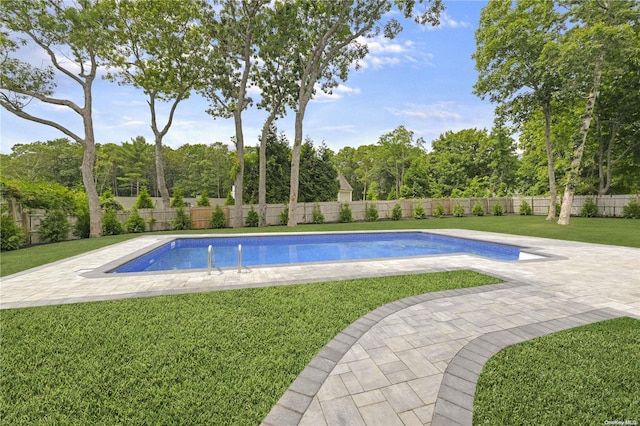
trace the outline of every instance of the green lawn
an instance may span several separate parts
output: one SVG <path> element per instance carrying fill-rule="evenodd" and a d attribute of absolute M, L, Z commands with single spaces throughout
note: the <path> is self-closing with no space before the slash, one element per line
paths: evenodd
<path fill-rule="evenodd" d="M 300 225 L 294 228 L 275 226 L 264 228 L 250 228 L 196 231 L 183 231 L 179 233 L 206 234 L 242 233 L 253 232 L 298 232 L 321 231 L 377 230 L 416 229 L 449 229 L 456 228 L 521 235 L 634 247 L 640 247 L 640 222 L 630 219 L 594 218 L 571 218 L 570 226 L 562 226 L 546 221 L 544 217 L 536 216 L 517 216 L 493 216 L 414 220 L 367 222 L 344 224 Z M 74 241 L 39 246 L 3 253 L 0 257 L 0 276 L 4 276 L 112 244 L 140 236 L 140 234 L 128 234 L 124 235 Z"/>
<path fill-rule="evenodd" d="M 523 425 L 527 424 L 546 425 L 601 425 L 616 421 L 640 421 L 640 321 L 632 318 L 620 318 L 571 329 L 538 338 L 504 349 L 487 362 L 480 376 L 476 390 L 473 411 L 473 423 L 479 425 Z"/>
<path fill-rule="evenodd" d="M 217 292 L 9 310 L 1 311 L 0 394 L 0 416 L 3 424 L 48 424 L 109 425 L 118 423 L 135 424 L 223 424 L 256 425 L 263 419 L 298 374 L 321 348 L 350 323 L 379 306 L 408 296 L 446 289 L 469 287 L 498 282 L 493 278 L 467 271 L 439 273 Z"/>

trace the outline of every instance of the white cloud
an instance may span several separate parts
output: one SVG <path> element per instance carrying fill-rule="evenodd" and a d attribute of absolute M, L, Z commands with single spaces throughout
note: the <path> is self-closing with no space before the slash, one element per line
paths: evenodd
<path fill-rule="evenodd" d="M 453 121 L 457 121 L 462 119 L 462 115 L 453 109 L 457 108 L 453 102 L 440 102 L 435 104 L 426 105 L 406 103 L 402 109 L 394 108 L 386 108 L 390 113 L 397 116 L 401 116 L 423 120 Z"/>
<path fill-rule="evenodd" d="M 312 101 L 320 103 L 333 102 L 343 98 L 344 96 L 359 95 L 361 92 L 359 88 L 353 88 L 343 84 L 339 84 L 336 88 L 331 89 L 331 93 L 326 93 L 322 91 L 318 84 L 316 87 L 316 93 Z"/>
<path fill-rule="evenodd" d="M 435 27 L 430 25 L 426 25 L 422 27 L 428 30 L 440 29 L 445 28 L 467 28 L 471 26 L 470 22 L 456 20 L 450 16 L 444 11 L 440 16 L 440 24 Z"/>
<path fill-rule="evenodd" d="M 415 65 L 423 64 L 432 65 L 431 59 L 432 55 L 423 51 L 414 41 L 410 40 L 400 41 L 394 40 L 390 40 L 382 36 L 378 36 L 371 39 L 361 37 L 356 41 L 367 45 L 369 51 L 367 55 L 359 64 L 364 69 L 368 68 L 379 69 L 386 67 L 390 67 L 399 66 L 407 63 Z"/>

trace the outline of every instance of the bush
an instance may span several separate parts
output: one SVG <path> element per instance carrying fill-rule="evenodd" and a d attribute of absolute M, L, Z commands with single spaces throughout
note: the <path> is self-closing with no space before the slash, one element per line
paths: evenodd
<path fill-rule="evenodd" d="M 226 227 L 227 220 L 224 212 L 220 206 L 217 205 L 212 213 L 210 221 L 210 228 L 216 229 L 220 229 Z"/>
<path fill-rule="evenodd" d="M 312 219 L 314 224 L 322 224 L 325 222 L 325 218 L 321 211 L 320 206 L 318 205 L 314 205 L 312 212 Z"/>
<path fill-rule="evenodd" d="M 402 218 L 402 209 L 399 203 L 396 203 L 392 211 L 392 217 L 391 215 L 392 220 L 398 221 L 399 220 Z"/>
<path fill-rule="evenodd" d="M 582 207 L 580 214 L 581 217 L 585 217 L 589 218 L 592 217 L 596 217 L 598 213 L 598 209 L 596 203 L 591 198 L 587 198 L 589 199 L 586 199 Z"/>
<path fill-rule="evenodd" d="M 154 203 L 148 192 L 147 188 L 143 186 L 140 191 L 133 207 L 137 209 L 148 208 L 154 208 Z"/>
<path fill-rule="evenodd" d="M 114 235 L 118 235 L 123 233 L 123 227 L 122 223 L 118 220 L 116 210 L 108 210 L 104 213 L 102 228 L 103 226 L 103 235 L 105 236 Z"/>
<path fill-rule="evenodd" d="M 172 222 L 172 226 L 174 230 L 187 230 L 191 229 L 192 224 L 189 215 L 188 216 L 184 207 L 179 207 L 176 212 L 176 216 Z"/>
<path fill-rule="evenodd" d="M 16 224 L 12 217 L 3 211 L 0 218 L 0 251 L 6 251 L 19 249 L 23 242 L 24 234 L 22 228 Z"/>
<path fill-rule="evenodd" d="M 202 191 L 202 193 L 200 197 L 198 198 L 197 202 L 197 206 L 200 207 L 205 207 L 210 206 L 210 202 L 207 191 L 205 190 L 206 191 Z"/>
<path fill-rule="evenodd" d="M 284 209 L 280 214 L 279 217 L 279 221 L 280 225 L 288 225 L 288 208 L 286 205 Z"/>
<path fill-rule="evenodd" d="M 76 204 L 75 213 L 76 221 L 74 227 L 73 233 L 76 237 L 81 238 L 88 238 L 90 234 L 90 217 L 88 199 L 86 194 L 83 190 L 82 192 L 77 192 L 75 198 Z"/>
<path fill-rule="evenodd" d="M 465 213 L 464 207 L 460 204 L 458 203 L 454 206 L 452 214 L 456 217 L 463 217 Z"/>
<path fill-rule="evenodd" d="M 234 199 L 231 191 L 228 192 L 225 202 L 225 206 L 230 206 L 235 204 L 235 200 Z"/>
<path fill-rule="evenodd" d="M 522 201 L 519 208 L 519 214 L 522 215 L 532 215 L 532 209 L 530 205 L 526 201 Z"/>
<path fill-rule="evenodd" d="M 497 202 L 492 206 L 491 213 L 492 215 L 497 216 L 503 216 L 503 208 L 501 204 Z"/>
<path fill-rule="evenodd" d="M 640 219 L 640 204 L 637 200 L 633 200 L 623 207 L 623 214 L 622 212 L 623 217 L 627 218 Z"/>
<path fill-rule="evenodd" d="M 67 240 L 70 227 L 66 213 L 61 210 L 56 209 L 46 213 L 44 219 L 41 221 L 39 229 L 39 241 L 49 243 L 64 241 Z"/>
<path fill-rule="evenodd" d="M 424 206 L 420 203 L 418 203 L 414 209 L 413 215 L 414 219 L 418 220 L 419 219 L 426 219 L 426 212 Z"/>
<path fill-rule="evenodd" d="M 352 210 L 348 204 L 344 204 L 341 206 L 340 215 L 340 222 L 343 223 L 349 223 L 353 222 Z"/>
<path fill-rule="evenodd" d="M 479 202 L 481 201 L 477 201 L 472 208 L 472 214 L 476 216 L 484 216 L 485 212 L 483 205 Z"/>
<path fill-rule="evenodd" d="M 365 220 L 368 222 L 373 222 L 377 221 L 379 217 L 378 212 L 378 210 L 375 204 L 371 204 L 367 207 L 365 215 Z"/>
<path fill-rule="evenodd" d="M 170 207 L 175 208 L 187 207 L 181 190 L 179 189 L 175 189 L 173 195 L 173 199 L 171 200 Z"/>
<path fill-rule="evenodd" d="M 259 223 L 259 216 L 257 212 L 252 205 L 247 215 L 246 222 L 246 226 L 249 227 L 258 227 Z"/>
<path fill-rule="evenodd" d="M 445 210 L 443 205 L 440 204 L 439 203 L 433 211 L 433 216 L 437 218 L 441 218 L 445 216 Z"/>
<path fill-rule="evenodd" d="M 125 229 L 130 233 L 140 233 L 145 232 L 146 228 L 145 221 L 138 213 L 137 209 L 136 208 L 128 219 L 125 224 Z"/>
<path fill-rule="evenodd" d="M 116 200 L 111 190 L 107 190 L 100 196 L 100 200 L 99 200 L 101 208 L 105 210 L 113 209 L 114 210 L 119 211 L 123 210 L 123 206 Z"/>

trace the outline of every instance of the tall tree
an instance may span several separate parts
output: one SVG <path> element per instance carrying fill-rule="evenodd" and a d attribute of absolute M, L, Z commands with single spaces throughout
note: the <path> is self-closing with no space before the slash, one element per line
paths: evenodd
<path fill-rule="evenodd" d="M 556 70 L 543 64 L 543 49 L 549 44 L 557 40 L 563 27 L 563 19 L 551 1 L 526 0 L 518 0 L 514 2 L 500 1 L 490 2 L 483 8 L 478 29 L 475 34 L 477 49 L 473 57 L 476 62 L 476 68 L 479 72 L 478 80 L 474 87 L 474 93 L 482 97 L 489 96 L 490 100 L 498 105 L 498 112 L 520 125 L 530 116 L 537 111 L 542 110 L 544 118 L 545 140 L 549 184 L 550 204 L 547 220 L 555 220 L 556 192 L 556 183 L 551 132 L 552 104 L 554 95 L 559 89 Z"/>
<path fill-rule="evenodd" d="M 296 212 L 300 175 L 300 155 L 303 138 L 303 122 L 306 109 L 315 92 L 319 89 L 330 93 L 332 88 L 337 86 L 339 80 L 346 80 L 351 67 L 366 56 L 368 51 L 366 44 L 359 42 L 358 39 L 374 37 L 382 32 L 386 38 L 394 38 L 402 28 L 396 19 L 392 19 L 384 25 L 380 24 L 382 16 L 390 10 L 393 2 L 388 0 L 317 1 L 299 0 L 292 2 L 276 3 L 275 7 L 280 16 L 280 22 L 291 22 L 293 30 L 290 35 L 290 48 L 287 53 L 293 60 L 299 62 L 298 91 L 295 109 L 295 133 L 292 152 L 288 225 L 294 227 L 297 223 Z M 423 13 L 415 19 L 419 22 L 437 24 L 440 12 L 443 8 L 441 0 L 431 0 Z M 396 1 L 406 18 L 412 16 L 416 1 Z"/>
<path fill-rule="evenodd" d="M 111 10 L 105 2 L 85 0 L 74 4 L 52 0 L 31 1 L 17 0 L 0 1 L 0 21 L 2 25 L 0 32 L 0 106 L 23 119 L 55 128 L 83 147 L 82 179 L 89 203 L 90 225 L 90 237 L 102 236 L 102 214 L 93 174 L 96 156 L 96 150 L 93 119 L 92 89 L 101 58 L 112 45 L 109 30 L 114 22 Z M 65 125 L 31 112 L 29 107 L 32 100 L 43 104 L 66 108 L 80 119 L 82 132 L 77 132 Z M 35 66 L 26 61 L 19 51 L 24 47 L 33 47 L 44 53 L 50 64 L 44 67 Z M 73 96 L 66 98 L 55 96 L 58 79 L 74 84 L 79 90 L 80 103 L 72 100 Z"/>
<path fill-rule="evenodd" d="M 410 166 L 413 160 L 423 152 L 424 146 L 424 142 L 421 138 L 414 142 L 413 137 L 413 132 L 408 130 L 403 125 L 380 137 L 378 143 L 382 149 L 382 154 L 384 161 L 383 169 L 394 178 L 394 192 L 399 198 L 404 179 L 405 173 Z"/>
<path fill-rule="evenodd" d="M 235 129 L 234 141 L 236 148 L 234 210 L 235 226 L 239 227 L 243 226 L 243 216 L 242 211 L 244 179 L 244 138 L 242 122 L 242 113 L 251 103 L 248 93 L 251 83 L 250 79 L 252 68 L 257 60 L 256 40 L 263 37 L 264 12 L 269 4 L 269 0 L 224 0 L 218 14 L 220 20 L 208 19 L 208 27 L 210 42 L 210 53 L 208 59 L 206 80 L 200 88 L 201 93 L 209 100 L 211 108 L 207 111 L 214 117 L 233 117 Z"/>
<path fill-rule="evenodd" d="M 557 70 L 564 80 L 565 96 L 572 98 L 577 92 L 582 99 L 586 99 L 579 129 L 574 138 L 573 158 L 565 177 L 565 185 L 562 206 L 558 221 L 559 225 L 568 225 L 575 192 L 582 168 L 582 161 L 593 118 L 598 95 L 602 88 L 603 76 L 608 79 L 603 83 L 615 85 L 618 74 L 618 61 L 622 58 L 636 57 L 640 52 L 634 27 L 638 25 L 640 6 L 637 2 L 622 0 L 618 1 L 604 0 L 568 0 L 561 4 L 567 8 L 568 19 L 573 24 L 562 37 L 558 45 L 549 45 L 545 54 L 549 63 Z"/>
<path fill-rule="evenodd" d="M 163 158 L 163 139 L 171 127 L 176 109 L 179 103 L 189 97 L 191 92 L 200 80 L 204 64 L 203 59 L 207 48 L 201 24 L 201 16 L 202 4 L 196 0 L 182 2 L 174 1 L 130 0 L 111 0 L 110 5 L 118 14 L 116 29 L 113 33 L 117 41 L 118 49 L 109 56 L 110 64 L 116 70 L 107 76 L 113 80 L 142 89 L 146 96 L 150 112 L 150 120 L 155 142 L 155 162 L 157 185 L 165 208 L 170 208 L 170 197 L 166 182 Z M 162 102 L 169 103 L 169 108 L 165 124 L 159 124 L 159 107 Z"/>

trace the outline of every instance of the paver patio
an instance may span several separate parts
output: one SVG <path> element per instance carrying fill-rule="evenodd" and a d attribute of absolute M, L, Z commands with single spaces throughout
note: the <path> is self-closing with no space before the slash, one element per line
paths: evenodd
<path fill-rule="evenodd" d="M 506 346 L 559 330 L 619 316 L 640 317 L 640 249 L 462 230 L 429 230 L 434 233 L 518 245 L 547 258 L 540 260 L 506 262 L 465 255 L 350 262 L 347 269 L 342 263 L 244 269 L 240 275 L 234 270 L 151 274 L 129 276 L 96 274 L 91 271 L 170 236 L 146 236 L 4 278 L 0 290 L 0 308 L 7 308 L 247 287 L 434 271 L 470 269 L 502 278 L 501 284 L 421 295 L 394 302 L 370 313 L 345 329 L 322 350 L 299 376 L 264 420 L 264 425 L 356 425 L 471 424 L 471 410 L 477 377 L 487 359 Z"/>

